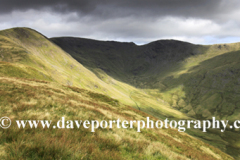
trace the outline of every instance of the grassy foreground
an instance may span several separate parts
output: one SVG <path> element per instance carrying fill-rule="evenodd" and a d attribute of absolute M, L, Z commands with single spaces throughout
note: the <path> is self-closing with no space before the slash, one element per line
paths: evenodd
<path fill-rule="evenodd" d="M 141 133 L 137 133 L 135 129 L 97 129 L 95 133 L 91 133 L 90 129 L 78 128 L 80 129 L 32 129 L 28 128 L 22 129 L 18 129 L 16 125 L 12 125 L 9 129 L 4 130 L 0 129 L 0 158 L 3 159 L 163 159 L 161 160 L 169 159 L 178 160 L 193 159 L 205 160 L 220 159 L 227 160 L 232 158 L 219 150 L 203 142 L 184 133 L 181 133 L 174 129 L 143 129 Z M 71 87 L 51 82 L 22 78 L 0 77 L 0 115 L 6 115 L 13 120 L 51 120 L 55 122 L 63 117 L 69 120 L 108 120 L 112 119 L 131 120 L 144 120 L 149 116 L 153 121 L 157 119 L 141 111 L 132 108 L 104 95 L 75 87 Z"/>

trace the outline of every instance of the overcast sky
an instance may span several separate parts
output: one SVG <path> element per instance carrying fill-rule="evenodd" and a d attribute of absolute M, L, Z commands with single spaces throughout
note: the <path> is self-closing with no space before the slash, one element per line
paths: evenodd
<path fill-rule="evenodd" d="M 103 40 L 109 40 L 133 42 L 137 44 L 144 44 L 155 40 L 164 39 L 174 39 L 186 41 L 197 44 L 208 44 L 223 43 L 240 42 L 240 0 L 149 0 L 62 0 L 0 0 L 0 30 L 15 27 L 30 27 L 42 33 L 48 37 L 54 37 L 67 36 L 82 37 Z"/>

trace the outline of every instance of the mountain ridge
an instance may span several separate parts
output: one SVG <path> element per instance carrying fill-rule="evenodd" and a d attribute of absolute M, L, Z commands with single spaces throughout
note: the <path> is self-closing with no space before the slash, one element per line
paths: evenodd
<path fill-rule="evenodd" d="M 139 89 L 161 101 L 193 118 L 202 119 L 211 119 L 212 115 L 220 119 L 229 119 L 231 123 L 239 117 L 240 110 L 238 103 L 239 98 L 237 92 L 239 92 L 238 80 L 240 76 L 238 71 L 240 68 L 237 64 L 240 60 L 240 43 L 221 44 L 209 45 L 196 45 L 179 41 L 169 40 L 156 41 L 142 46 L 127 45 L 124 47 L 115 46 L 108 42 L 85 41 L 73 38 L 69 39 L 61 38 L 53 38 L 52 41 L 97 75 L 99 74 L 99 69 L 106 74 L 118 80 L 133 86 Z M 232 130 L 228 128 L 225 134 L 217 133 L 214 131 L 210 131 L 215 137 L 210 138 L 206 135 L 195 133 L 191 131 L 191 134 L 197 136 L 235 156 L 239 147 L 239 135 L 237 130 Z M 221 138 L 221 141 L 216 140 Z"/>
<path fill-rule="evenodd" d="M 15 28 L 7 30 L 0 31 L 0 61 L 0 73 L 2 77 L 10 78 L 11 81 L 15 81 L 13 78 L 24 78 L 17 81 L 17 83 L 23 83 L 24 79 L 36 79 L 45 81 L 49 81 L 58 88 L 60 85 L 84 88 L 110 97 L 124 105 L 130 106 L 147 113 L 157 118 L 162 119 L 166 118 L 173 119 L 187 119 L 202 118 L 207 119 L 215 114 L 219 116 L 223 113 L 226 117 L 233 113 L 225 113 L 224 110 L 228 110 L 225 105 L 237 101 L 237 98 L 228 100 L 234 95 L 222 95 L 224 103 L 220 104 L 216 103 L 219 97 L 215 95 L 215 91 L 211 89 L 206 91 L 201 88 L 213 79 L 211 72 L 221 73 L 220 67 L 229 67 L 220 65 L 227 59 L 229 64 L 238 62 L 238 50 L 240 50 L 240 44 L 215 45 L 207 46 L 196 45 L 188 43 L 175 41 L 157 41 L 147 45 L 139 46 L 132 43 L 122 43 L 107 41 L 107 42 L 69 38 L 63 41 L 57 38 L 49 39 L 28 28 Z M 228 130 L 223 135 L 214 130 L 206 134 L 196 130 L 190 130 L 186 132 L 210 144 L 235 157 L 238 157 L 238 149 L 239 133 Z M 224 87 L 220 89 L 223 92 L 228 91 Z M 227 88 L 234 88 L 228 83 Z M 220 87 L 223 82 L 217 81 Z M 237 110 L 237 106 L 234 105 L 233 109 Z M 3 86 L 7 86 L 4 79 Z M 60 90 L 53 90 L 57 94 Z M 208 93 L 206 98 L 203 93 Z M 203 106 L 211 102 L 207 107 Z M 56 104 L 48 104 L 52 107 Z M 234 68 L 231 72 L 236 73 Z M 68 90 L 63 92 L 70 93 Z M 207 74 L 204 72 L 211 71 Z M 78 93 L 80 89 L 76 89 Z"/>

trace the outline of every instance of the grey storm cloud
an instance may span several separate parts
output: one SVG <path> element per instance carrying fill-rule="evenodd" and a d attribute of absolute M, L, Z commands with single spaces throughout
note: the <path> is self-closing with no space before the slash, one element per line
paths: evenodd
<path fill-rule="evenodd" d="M 224 13 L 232 11 L 232 9 L 237 7 L 240 3 L 236 0 L 229 1 L 225 0 L 163 0 L 100 0 L 43 0 L 39 1 L 31 0 L 8 0 L 1 3 L 0 7 L 0 11 L 5 13 L 13 11 L 18 10 L 22 11 L 30 9 L 37 9 L 35 10 L 46 8 L 59 13 L 76 12 L 82 15 L 89 15 L 98 17 L 109 18 L 122 17 L 131 15 L 132 16 L 138 16 L 142 17 L 147 16 L 155 17 L 168 16 L 191 17 L 202 18 L 206 19 L 211 18 L 216 18 Z"/>
<path fill-rule="evenodd" d="M 106 40 L 133 41 L 139 44 L 145 43 L 159 39 L 175 39 L 187 41 L 194 43 L 202 43 L 206 44 L 218 42 L 232 42 L 240 39 L 240 8 L 240 0 L 40 0 L 0 0 L 0 29 L 4 29 L 14 27 L 29 27 L 35 29 L 49 37 L 56 36 L 74 36 Z"/>

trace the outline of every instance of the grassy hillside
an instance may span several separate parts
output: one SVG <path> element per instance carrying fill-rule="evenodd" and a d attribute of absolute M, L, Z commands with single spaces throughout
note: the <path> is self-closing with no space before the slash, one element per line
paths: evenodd
<path fill-rule="evenodd" d="M 174 63 L 196 54 L 201 54 L 201 51 L 205 49 L 203 47 L 184 42 L 172 40 L 165 40 L 153 42 L 142 46 L 138 46 L 133 43 L 125 43 L 110 41 L 99 41 L 87 39 L 79 38 L 64 37 L 60 38 L 50 38 L 54 43 L 58 45 L 82 64 L 92 71 L 97 74 L 101 70 L 106 73 L 112 77 L 121 81 L 135 86 L 139 88 L 149 88 L 149 84 L 144 84 L 148 80 L 151 82 L 154 74 L 160 74 L 164 75 L 164 71 L 171 66 L 170 63 Z"/>
<path fill-rule="evenodd" d="M 211 119 L 212 115 L 220 119 L 228 119 L 231 123 L 240 118 L 239 98 L 240 68 L 239 64 L 240 60 L 240 43 L 211 45 L 206 46 L 200 45 L 196 45 L 184 42 L 172 40 L 162 40 L 153 42 L 142 46 L 138 46 L 133 43 L 125 43 L 105 41 L 106 42 L 79 38 L 62 37 L 64 38 L 56 38 L 50 39 L 71 55 L 82 64 L 97 75 L 101 71 L 119 80 L 144 91 L 145 93 L 171 107 L 180 111 L 190 117 L 198 119 Z M 189 134 L 196 136 L 209 143 L 234 156 L 239 158 L 240 141 L 240 136 L 237 130 L 229 130 L 224 133 L 210 130 L 208 134 L 203 134 L 193 130 L 188 131 Z"/>
<path fill-rule="evenodd" d="M 170 106 L 158 101 L 150 95 L 148 95 L 144 92 L 128 84 L 122 82 L 109 76 L 104 72 L 99 69 L 95 74 L 81 64 L 48 39 L 39 33 L 29 28 L 12 28 L 14 29 L 5 30 L 0 32 L 0 61 L 9 62 L 7 63 L 1 63 L 1 75 L 28 78 L 32 78 L 44 80 L 48 80 L 71 86 L 77 86 L 82 88 L 89 89 L 99 92 L 119 100 L 125 104 L 129 105 L 152 114 L 158 117 L 169 117 L 186 118 L 188 117 L 178 111 L 171 108 Z"/>
<path fill-rule="evenodd" d="M 162 159 L 160 160 L 170 159 L 174 160 L 199 159 L 209 160 L 220 159 L 227 160 L 234 159 L 217 149 L 197 139 L 190 136 L 185 133 L 181 133 L 174 129 L 143 129 L 141 133 L 137 133 L 135 129 L 117 129 L 116 127 L 112 129 L 98 129 L 93 133 L 88 129 L 80 128 L 76 129 L 30 129 L 30 126 L 23 129 L 18 129 L 16 124 L 7 129 L 0 129 L 0 158 L 3 159 Z M 83 89 L 68 86 L 53 82 L 21 78 L 5 77 L 0 76 L 0 115 L 7 115 L 12 121 L 17 120 L 52 120 L 54 124 L 64 116 L 66 120 L 117 120 L 118 118 L 122 120 L 145 120 L 148 115 L 153 121 L 157 119 L 143 112 L 123 104 L 105 95 Z"/>
<path fill-rule="evenodd" d="M 194 45 L 189 43 L 171 40 L 156 41 L 139 47 L 133 43 L 124 43 L 109 41 L 104 42 L 78 38 L 54 38 L 50 40 L 34 30 L 27 28 L 14 28 L 8 30 L 0 31 L 0 78 L 1 90 L 0 99 L 1 115 L 9 115 L 13 119 L 50 119 L 57 122 L 62 115 L 70 119 L 111 119 L 144 119 L 149 115 L 159 119 L 167 118 L 172 119 L 207 119 L 214 115 L 219 118 L 233 120 L 238 117 L 237 97 L 238 73 L 238 50 L 240 50 L 240 44 L 233 44 L 208 46 Z M 0 155 L 7 159 L 51 159 L 50 157 L 57 159 L 78 159 L 82 157 L 86 159 L 96 159 L 96 154 L 102 159 L 137 159 L 141 157 L 149 159 L 232 159 L 208 143 L 233 156 L 238 159 L 239 142 L 240 136 L 236 131 L 228 130 L 224 134 L 215 130 L 209 130 L 207 134 L 199 130 L 186 130 L 189 134 L 199 138 L 196 139 L 184 133 L 180 133 L 175 130 L 145 130 L 140 134 L 132 130 L 100 130 L 93 134 L 84 129 L 72 130 L 19 130 L 15 127 L 1 131 L 2 140 L 0 146 L 3 150 Z"/>

